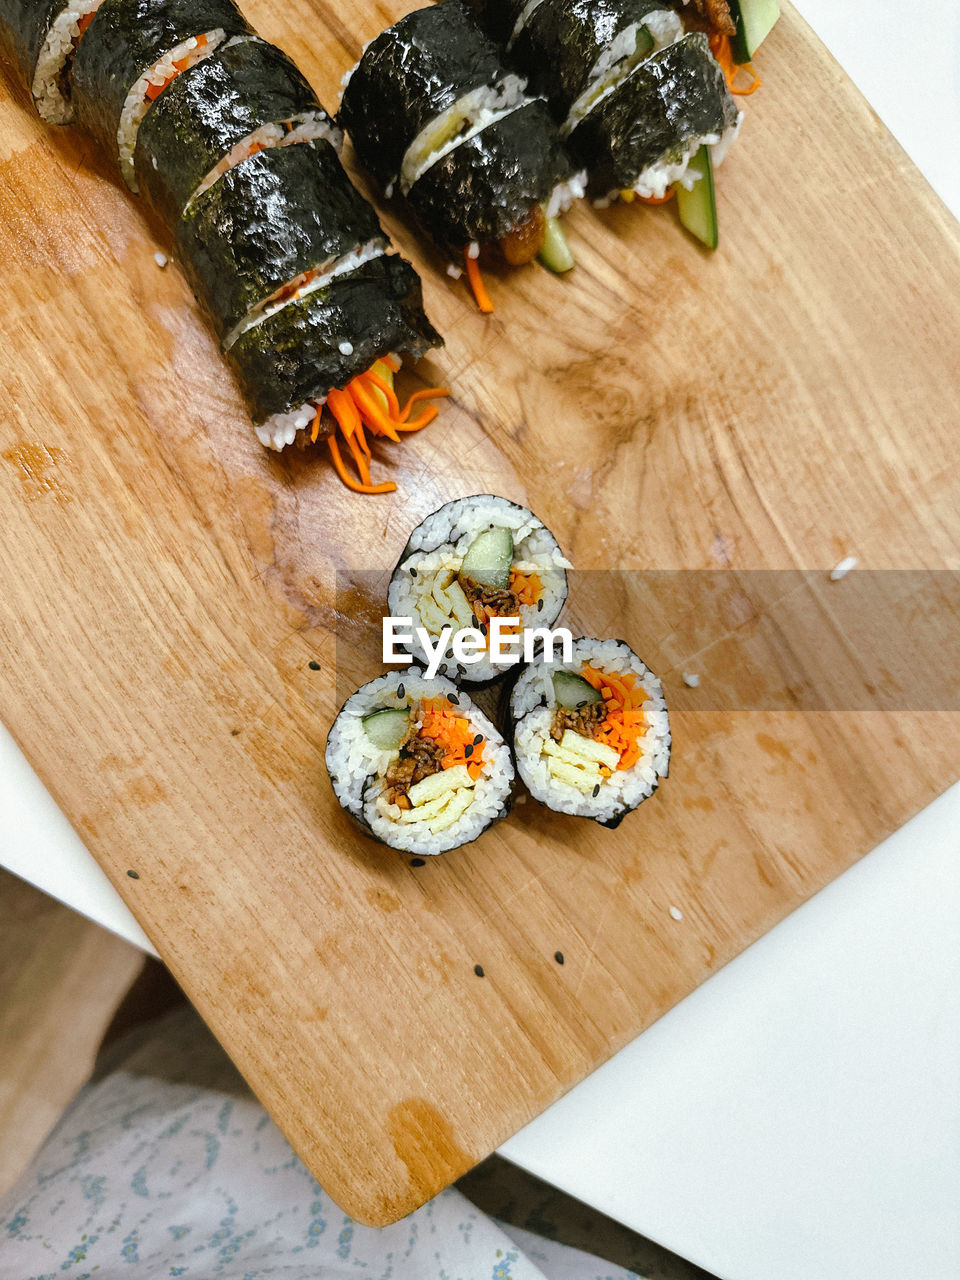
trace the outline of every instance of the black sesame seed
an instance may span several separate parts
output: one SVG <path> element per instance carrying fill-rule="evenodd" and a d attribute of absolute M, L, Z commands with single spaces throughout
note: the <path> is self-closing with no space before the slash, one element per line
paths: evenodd
<path fill-rule="evenodd" d="M 483 734 L 479 733 L 474 737 L 473 743 L 475 746 L 480 744 L 483 742 L 484 738 Z"/>
<path fill-rule="evenodd" d="M 459 705 L 459 699 L 457 695 L 452 693 L 447 695 L 449 702 L 455 705 Z"/>
<path fill-rule="evenodd" d="M 474 965 L 474 971 L 475 975 L 481 978 L 485 976 L 484 968 L 479 964 Z"/>
<path fill-rule="evenodd" d="M 417 570 L 415 566 L 410 566 L 410 575 L 415 578 L 417 575 Z"/>
<path fill-rule="evenodd" d="M 127 870 L 127 876 L 135 880 L 140 878 L 139 873 L 134 870 Z"/>
<path fill-rule="evenodd" d="M 593 789 L 592 795 L 595 799 L 598 795 L 600 790 L 600 785 L 598 782 Z"/>
<path fill-rule="evenodd" d="M 474 748 L 472 744 L 468 744 L 464 749 L 464 754 L 465 758 L 469 758 L 473 754 Z"/>
<path fill-rule="evenodd" d="M 537 611 L 540 612 L 543 610 L 544 605 L 544 601 L 542 597 L 537 600 Z"/>
<path fill-rule="evenodd" d="M 412 859 L 409 865 L 412 867 L 421 867 L 426 865 L 425 859 L 417 857 Z"/>
<path fill-rule="evenodd" d="M 554 952 L 554 958 L 556 962 L 560 965 L 564 965 L 564 954 L 560 951 Z"/>
<path fill-rule="evenodd" d="M 474 613 L 471 616 L 471 622 L 474 629 L 478 629 L 480 625 L 477 617 Z"/>
<path fill-rule="evenodd" d="M 405 695 L 405 691 L 404 684 L 400 683 L 397 688 L 396 692 L 396 696 L 401 700 Z"/>
<path fill-rule="evenodd" d="M 316 671 L 322 670 L 320 663 L 315 660 L 310 660 L 308 664 L 309 669 Z"/>
<path fill-rule="evenodd" d="M 456 667 L 456 671 L 463 676 L 466 672 L 466 667 L 459 663 L 458 663 Z"/>

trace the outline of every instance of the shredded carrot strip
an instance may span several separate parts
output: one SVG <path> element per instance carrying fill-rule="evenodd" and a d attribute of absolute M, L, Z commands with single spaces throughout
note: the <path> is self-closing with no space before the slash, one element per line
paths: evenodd
<path fill-rule="evenodd" d="M 421 726 L 418 737 L 429 739 L 443 748 L 442 768 L 446 769 L 461 765 L 466 767 L 472 778 L 476 778 L 482 770 L 483 760 L 483 743 L 476 744 L 474 731 L 466 719 L 456 714 L 454 707 L 445 697 L 425 698 L 421 704 Z"/>
<path fill-rule="evenodd" d="M 477 259 L 471 257 L 468 250 L 464 255 L 468 280 L 478 307 L 482 313 L 488 314 L 493 312 L 494 307 L 485 286 Z"/>
<path fill-rule="evenodd" d="M 405 423 L 409 416 L 413 404 L 425 399 L 434 399 L 448 396 L 451 392 L 444 388 L 435 387 L 420 390 L 412 393 L 398 417 L 399 423 Z"/>
<path fill-rule="evenodd" d="M 350 452 L 352 460 L 360 479 L 356 481 L 348 472 L 340 446 L 333 433 L 327 438 L 335 469 L 344 483 L 357 492 L 370 493 L 393 492 L 397 486 L 392 482 L 376 485 L 371 483 L 370 462 L 374 454 L 365 432 L 400 443 L 402 433 L 418 431 L 431 422 L 438 412 L 436 405 L 428 405 L 414 420 L 408 420 L 411 406 L 420 400 L 449 395 L 445 388 L 429 388 L 413 393 L 402 411 L 393 384 L 394 374 L 401 366 L 395 357 L 382 357 L 367 371 L 354 377 L 344 388 L 332 388 L 327 395 L 326 406 Z M 322 409 L 318 409 L 310 429 L 310 439 L 315 443 L 320 433 Z"/>
<path fill-rule="evenodd" d="M 665 204 L 675 197 L 676 191 L 675 186 L 671 186 L 663 197 L 649 196 L 650 197 L 639 196 L 637 197 L 642 203 L 653 206 Z"/>
<path fill-rule="evenodd" d="M 538 575 L 534 572 L 527 573 L 511 567 L 510 574 L 510 590 L 517 596 L 520 603 L 531 608 L 536 605 L 542 591 L 542 584 Z"/>
<path fill-rule="evenodd" d="M 368 494 L 385 493 L 395 491 L 397 487 L 395 483 L 390 481 L 375 485 L 358 482 L 347 472 L 335 438 L 332 434 L 327 440 L 334 466 L 340 478 L 347 487 L 356 492 Z"/>
<path fill-rule="evenodd" d="M 642 687 L 636 687 L 637 676 L 633 673 L 618 675 L 601 671 L 587 664 L 581 671 L 582 677 L 603 695 L 606 711 L 605 719 L 595 727 L 594 737 L 617 751 L 621 757 L 617 769 L 624 770 L 633 766 L 640 757 L 640 742 L 648 730 L 642 707 L 648 696 Z"/>
<path fill-rule="evenodd" d="M 415 419 L 406 423 L 402 422 L 396 423 L 396 431 L 403 433 L 410 433 L 418 431 L 429 424 L 438 415 L 439 411 L 436 406 L 431 406 L 426 409 Z"/>
<path fill-rule="evenodd" d="M 710 49 L 723 71 L 730 92 L 737 96 L 749 96 L 762 86 L 762 81 L 750 63 L 738 64 L 734 63 L 729 35 L 716 33 L 710 37 Z M 738 77 L 742 71 L 752 79 L 747 87 L 737 87 Z"/>
<path fill-rule="evenodd" d="M 382 393 L 385 399 L 387 409 L 395 421 L 400 415 L 399 403 L 394 389 L 385 379 L 380 377 L 371 369 L 361 376 L 365 382 L 369 382 Z"/>
<path fill-rule="evenodd" d="M 347 392 L 333 387 L 328 394 L 327 405 L 346 439 L 349 440 L 358 427 L 362 425 L 359 413 L 352 397 Z"/>

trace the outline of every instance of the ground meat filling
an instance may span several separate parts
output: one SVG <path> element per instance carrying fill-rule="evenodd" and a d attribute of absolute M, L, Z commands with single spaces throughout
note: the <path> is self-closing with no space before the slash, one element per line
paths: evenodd
<path fill-rule="evenodd" d="M 710 30 L 733 37 L 737 29 L 731 15 L 728 0 L 692 0 L 692 7 Z M 690 0 L 674 0 L 675 6 L 682 12 Z"/>
<path fill-rule="evenodd" d="M 520 617 L 521 606 L 517 594 L 510 590 L 492 588 L 481 585 L 462 575 L 457 579 L 475 615 L 480 616 L 477 612 L 478 605 L 486 615 L 494 615 L 498 617 Z"/>
<path fill-rule="evenodd" d="M 587 738 L 596 738 L 596 731 L 606 718 L 606 704 L 602 701 L 594 701 L 573 710 L 560 707 L 557 708 L 549 735 L 558 743 L 562 740 L 564 732 L 569 729 Z"/>
<path fill-rule="evenodd" d="M 397 804 L 401 798 L 405 799 L 411 787 L 422 779 L 441 771 L 444 748 L 437 742 L 419 737 L 416 723 L 412 723 L 400 745 L 398 757 L 389 767 L 384 776 L 385 788 L 385 797 L 388 803 Z"/>

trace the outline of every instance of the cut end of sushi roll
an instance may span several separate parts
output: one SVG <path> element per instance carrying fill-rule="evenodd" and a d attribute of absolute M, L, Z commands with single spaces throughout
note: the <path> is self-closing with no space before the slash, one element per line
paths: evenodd
<path fill-rule="evenodd" d="M 413 619 L 414 633 L 421 626 L 436 644 L 446 626 L 454 633 L 473 628 L 487 635 L 492 618 L 519 618 L 519 625 L 509 629 L 517 637 L 533 629 L 553 627 L 567 596 L 566 569 L 571 567 L 552 534 L 530 510 L 498 496 L 478 495 L 449 502 L 414 529 L 392 575 L 387 595 L 390 616 Z M 474 663 L 459 663 L 451 648 L 441 659 L 440 672 L 459 683 L 486 683 L 502 675 L 507 668 L 494 664 L 485 652 Z M 411 651 L 415 660 L 427 662 L 427 653 L 416 638 Z"/>
<path fill-rule="evenodd" d="M 187 38 L 169 50 L 156 62 L 141 74 L 128 91 L 121 113 L 117 134 L 117 146 L 121 174 L 128 187 L 135 192 L 139 189 L 135 170 L 134 157 L 140 125 L 154 101 L 177 76 L 210 56 L 227 39 L 227 33 L 220 27 Z"/>
<path fill-rule="evenodd" d="M 671 739 L 667 709 L 660 682 L 625 642 L 583 638 L 574 641 L 572 662 L 534 662 L 519 675 L 509 700 L 518 773 L 533 797 L 557 812 L 590 818 L 611 828 L 651 795 L 668 772 Z"/>
<path fill-rule="evenodd" d="M 57 15 L 48 30 L 35 67 L 32 86 L 32 95 L 39 114 L 47 122 L 53 124 L 66 124 L 72 122 L 75 114 L 70 92 L 70 67 L 80 40 L 96 13 L 102 0 L 72 0 Z"/>
<path fill-rule="evenodd" d="M 427 680 L 416 667 L 380 677 L 361 687 L 343 706 L 328 735 L 325 760 L 332 787 L 340 805 L 373 838 L 394 849 L 420 856 L 436 856 L 475 840 L 509 811 L 514 779 L 510 750 L 491 721 L 452 683 L 444 679 Z"/>

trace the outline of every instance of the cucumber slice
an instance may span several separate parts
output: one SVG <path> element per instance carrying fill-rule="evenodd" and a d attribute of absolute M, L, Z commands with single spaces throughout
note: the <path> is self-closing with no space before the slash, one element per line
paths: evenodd
<path fill-rule="evenodd" d="M 552 677 L 554 693 L 558 706 L 566 710 L 576 710 L 584 705 L 602 701 L 602 694 L 580 676 L 566 671 L 556 671 Z"/>
<path fill-rule="evenodd" d="M 575 266 L 575 261 L 558 218 L 547 218 L 544 242 L 538 256 L 540 263 L 551 271 L 557 274 L 565 273 Z"/>
<path fill-rule="evenodd" d="M 683 226 L 709 249 L 714 250 L 718 247 L 718 223 L 712 162 L 709 146 L 701 145 L 689 164 L 689 173 L 699 173 L 700 177 L 691 190 L 687 190 L 681 183 L 676 185 L 679 217 Z"/>
<path fill-rule="evenodd" d="M 478 534 L 467 550 L 460 567 L 460 575 L 481 586 L 497 590 L 505 590 L 509 587 L 511 566 L 514 552 L 513 535 L 510 529 L 497 527 L 486 530 Z"/>
<path fill-rule="evenodd" d="M 778 0 L 730 0 L 730 11 L 736 25 L 736 34 L 731 40 L 731 51 L 735 62 L 739 64 L 748 63 L 781 16 Z"/>
<path fill-rule="evenodd" d="M 408 710 L 387 708 L 370 714 L 363 718 L 362 723 L 367 737 L 378 749 L 392 751 L 398 749 L 409 727 L 410 717 Z"/>

